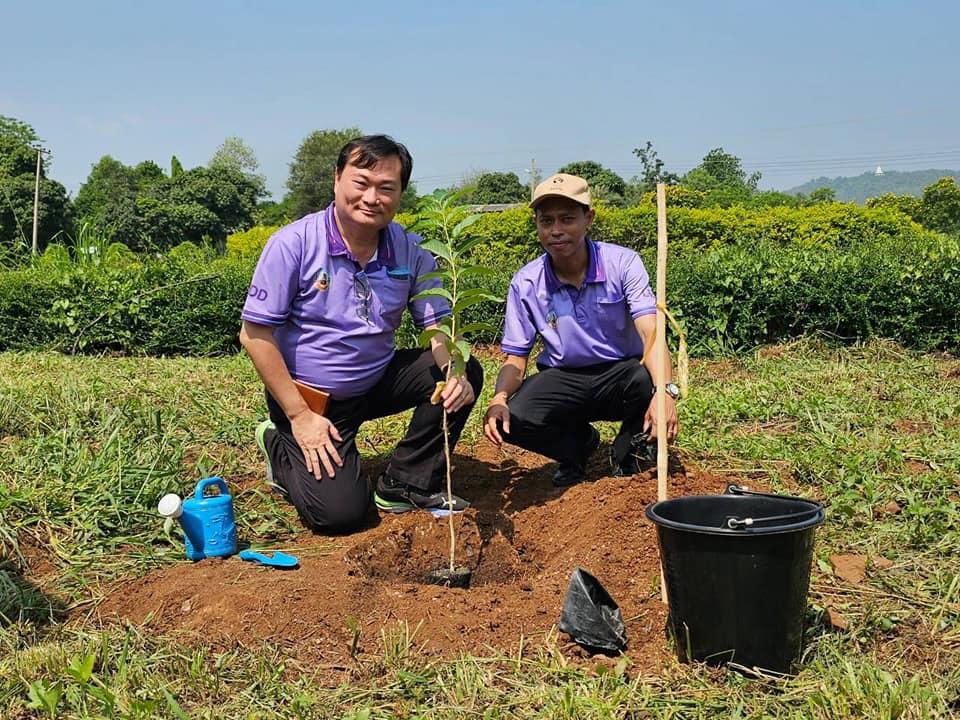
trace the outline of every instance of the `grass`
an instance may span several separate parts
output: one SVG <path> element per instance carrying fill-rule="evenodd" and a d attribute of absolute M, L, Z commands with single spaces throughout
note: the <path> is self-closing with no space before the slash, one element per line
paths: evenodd
<path fill-rule="evenodd" d="M 206 473 L 215 472 L 231 480 L 242 534 L 269 545 L 302 532 L 291 509 L 263 491 L 252 429 L 265 408 L 256 375 L 244 356 L 225 359 L 132 359 L 9 353 L 0 356 L 0 716 L 7 718 L 385 718 L 389 717 L 714 718 L 947 718 L 960 714 L 960 399 L 960 360 L 916 354 L 884 342 L 842 349 L 813 341 L 762 349 L 756 355 L 701 362 L 692 367 L 691 396 L 681 407 L 682 436 L 677 450 L 683 462 L 761 486 L 819 498 L 828 505 L 829 521 L 819 530 L 810 597 L 813 620 L 803 671 L 793 679 L 779 680 L 693 666 L 670 665 L 654 676 L 639 675 L 625 661 L 572 666 L 555 644 L 515 653 L 437 661 L 419 653 L 415 627 L 400 625 L 383 629 L 383 653 L 357 656 L 350 683 L 328 688 L 322 669 L 301 666 L 277 648 L 267 646 L 222 652 L 181 646 L 172 638 L 141 635 L 135 627 L 98 631 L 86 618 L 110 584 L 183 559 L 182 549 L 165 536 L 154 507 L 159 496 L 173 489 L 185 493 Z M 402 430 L 402 418 L 366 424 L 358 444 L 365 456 L 383 455 Z M 850 583 L 835 572 L 829 556 L 841 553 L 868 557 L 866 580 Z M 479 442 L 481 412 L 473 414 L 461 444 Z M 827 614 L 846 629 L 825 630 Z"/>

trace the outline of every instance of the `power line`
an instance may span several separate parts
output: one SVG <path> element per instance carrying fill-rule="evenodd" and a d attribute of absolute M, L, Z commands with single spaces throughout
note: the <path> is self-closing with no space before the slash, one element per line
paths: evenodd
<path fill-rule="evenodd" d="M 897 166 L 931 165 L 937 163 L 960 164 L 960 149 L 931 150 L 911 150 L 889 151 L 847 156 L 789 157 L 752 160 L 748 158 L 741 159 L 741 164 L 746 172 L 760 171 L 764 176 L 805 173 L 809 174 L 846 171 L 862 168 L 867 171 L 879 164 L 890 166 L 895 170 Z M 606 164 L 604 167 L 627 177 L 640 174 L 644 168 L 639 161 Z M 463 175 L 438 174 L 415 177 L 415 182 L 456 182 Z M 667 169 L 682 174 L 700 165 L 703 160 L 692 163 L 667 164 Z M 528 168 L 513 165 L 496 171 L 513 172 L 520 177 Z M 567 162 L 555 163 L 543 161 L 540 166 L 561 166 Z"/>

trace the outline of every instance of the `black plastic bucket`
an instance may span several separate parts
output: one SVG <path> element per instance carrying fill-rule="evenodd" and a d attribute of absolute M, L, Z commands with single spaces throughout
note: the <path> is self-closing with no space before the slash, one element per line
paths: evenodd
<path fill-rule="evenodd" d="M 815 530 L 825 519 L 824 507 L 813 501 L 795 497 L 755 493 L 731 485 L 725 495 L 680 497 L 653 504 L 646 509 L 646 516 L 656 524 L 670 613 L 669 624 L 681 661 L 701 661 L 717 665 L 731 662 L 754 668 L 789 674 L 800 657 Z"/>

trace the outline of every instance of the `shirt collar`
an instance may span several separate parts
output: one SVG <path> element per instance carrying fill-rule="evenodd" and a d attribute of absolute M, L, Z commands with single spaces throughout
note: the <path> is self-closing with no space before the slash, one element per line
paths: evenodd
<path fill-rule="evenodd" d="M 324 218 L 328 248 L 328 255 L 333 256 L 344 255 L 356 264 L 357 260 L 349 250 L 339 230 L 334 213 L 334 203 L 330 203 L 324 214 Z M 368 264 L 366 269 L 367 273 L 377 272 L 382 266 L 392 269 L 396 267 L 396 257 L 389 225 L 380 231 L 378 247 L 374 257 Z"/>
<path fill-rule="evenodd" d="M 584 283 L 590 283 L 605 282 L 606 278 L 603 266 L 601 250 L 598 244 L 587 237 L 586 244 L 588 252 L 588 266 L 584 278 Z M 547 291 L 551 294 L 555 292 L 563 285 L 553 270 L 549 254 L 544 253 L 543 259 L 545 270 L 545 283 Z"/>

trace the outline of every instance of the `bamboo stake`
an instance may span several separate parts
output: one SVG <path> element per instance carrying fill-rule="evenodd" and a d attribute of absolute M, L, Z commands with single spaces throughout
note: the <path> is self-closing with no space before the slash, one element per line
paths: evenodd
<path fill-rule="evenodd" d="M 658 183 L 656 188 L 657 194 L 657 254 L 656 283 L 657 308 L 655 345 L 660 345 L 654 359 L 658 372 L 658 380 L 655 396 L 657 420 L 657 463 L 658 501 L 665 501 L 668 496 L 667 486 L 668 456 L 666 430 L 666 392 L 665 388 L 667 368 L 666 363 L 667 353 L 666 332 L 666 292 L 667 232 L 665 187 L 664 183 Z M 668 603 L 664 575 L 661 563 L 661 598 L 664 603 Z"/>
<path fill-rule="evenodd" d="M 38 148 L 37 153 L 35 191 L 33 209 L 32 247 L 32 254 L 35 255 L 38 253 L 38 213 L 39 191 L 41 168 L 41 157 L 42 149 Z"/>

